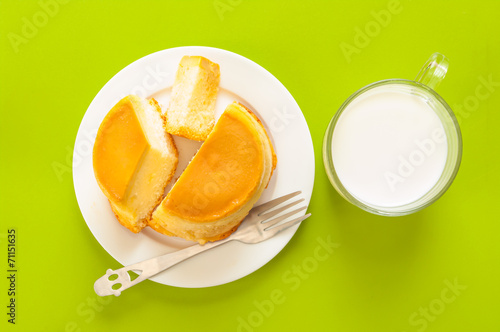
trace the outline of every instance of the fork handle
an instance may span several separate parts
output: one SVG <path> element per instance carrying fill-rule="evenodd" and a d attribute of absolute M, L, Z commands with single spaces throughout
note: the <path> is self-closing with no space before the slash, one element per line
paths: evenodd
<path fill-rule="evenodd" d="M 97 295 L 102 296 L 112 295 L 119 296 L 122 291 L 171 267 L 183 261 L 200 253 L 218 246 L 231 240 L 227 238 L 214 242 L 209 242 L 202 246 L 197 244 L 180 250 L 157 257 L 137 263 L 115 270 L 108 269 L 105 275 L 98 279 L 94 284 L 94 289 Z M 129 271 L 140 274 L 136 278 L 132 280 Z M 113 281 L 108 278 L 112 275 L 118 275 Z"/>

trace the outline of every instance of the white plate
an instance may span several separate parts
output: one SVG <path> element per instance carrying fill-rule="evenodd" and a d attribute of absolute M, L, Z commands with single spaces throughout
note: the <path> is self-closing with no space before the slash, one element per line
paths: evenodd
<path fill-rule="evenodd" d="M 254 62 L 232 52 L 214 48 L 193 46 L 168 49 L 148 55 L 130 64 L 113 77 L 94 98 L 82 120 L 76 139 L 73 158 L 73 178 L 77 200 L 83 216 L 92 233 L 105 250 L 124 266 L 190 246 L 193 242 L 162 235 L 147 227 L 140 234 L 134 234 L 119 224 L 112 212 L 106 198 L 101 191 L 94 177 L 92 165 L 92 149 L 98 127 L 109 110 L 123 97 L 129 94 L 137 94 L 144 97 L 154 97 L 166 109 L 177 66 L 183 55 L 202 55 L 219 64 L 221 74 L 220 89 L 216 105 L 217 119 L 229 103 L 236 100 L 248 107 L 260 118 L 273 142 L 277 156 L 277 167 L 270 183 L 257 204 L 301 189 L 305 204 L 309 204 L 314 182 L 314 155 L 311 137 L 301 110 L 289 92 L 274 76 Z M 227 283 L 243 277 L 257 270 L 268 262 L 283 249 L 299 227 L 295 226 L 262 243 L 249 245 L 234 241 L 191 258 L 150 279 L 156 282 L 179 287 L 207 287 Z M 180 156 L 178 169 L 174 179 L 179 176 L 199 147 L 200 143 L 174 136 Z"/>

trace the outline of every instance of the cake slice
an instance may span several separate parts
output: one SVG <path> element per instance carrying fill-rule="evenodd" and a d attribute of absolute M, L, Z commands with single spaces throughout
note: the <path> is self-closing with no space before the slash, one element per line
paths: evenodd
<path fill-rule="evenodd" d="M 152 228 L 161 233 L 199 242 L 201 244 L 222 239 L 234 232 L 267 187 L 276 164 L 276 158 L 272 144 L 261 122 L 252 112 L 239 103 L 235 102 L 229 105 L 202 146 L 154 213 L 149 223 Z"/>
<path fill-rule="evenodd" d="M 212 129 L 214 125 L 215 104 L 217 95 L 220 78 L 220 74 L 219 65 L 201 56 L 184 56 L 181 60 L 177 70 L 169 105 L 165 114 L 166 124 L 166 129 L 168 133 L 199 141 L 205 140 Z"/>
<path fill-rule="evenodd" d="M 154 209 L 159 203 L 163 197 L 164 189 L 173 177 L 178 161 L 178 153 L 171 135 L 165 132 L 160 106 L 154 99 L 148 100 L 136 96 L 130 95 L 119 101 L 109 112 L 101 123 L 96 138 L 93 150 L 93 165 L 95 177 L 102 191 L 108 199 L 112 209 L 120 223 L 135 233 L 144 228 Z"/>

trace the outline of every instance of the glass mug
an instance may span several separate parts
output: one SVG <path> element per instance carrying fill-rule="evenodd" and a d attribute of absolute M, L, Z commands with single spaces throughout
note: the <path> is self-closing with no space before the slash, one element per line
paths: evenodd
<path fill-rule="evenodd" d="M 448 64 L 447 58 L 443 54 L 436 53 L 431 56 L 414 81 L 401 79 L 389 79 L 373 83 L 362 88 L 350 96 L 342 105 L 330 122 L 325 134 L 323 144 L 323 159 L 326 172 L 331 183 L 341 196 L 351 203 L 371 213 L 388 216 L 400 216 L 416 212 L 430 205 L 443 195 L 453 181 L 458 171 L 462 153 L 462 141 L 460 129 L 456 117 L 447 103 L 434 90 L 446 75 Z"/>

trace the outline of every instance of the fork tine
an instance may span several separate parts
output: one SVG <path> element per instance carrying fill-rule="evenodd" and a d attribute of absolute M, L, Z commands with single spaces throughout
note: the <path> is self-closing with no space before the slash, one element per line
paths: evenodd
<path fill-rule="evenodd" d="M 296 201 L 295 201 L 284 206 L 271 211 L 272 212 L 268 212 L 266 211 L 260 213 L 259 216 L 262 220 L 268 220 L 274 216 L 290 208 L 291 207 L 304 201 L 304 199 L 300 199 Z"/>
<path fill-rule="evenodd" d="M 289 217 L 303 210 L 307 209 L 307 206 L 304 206 L 289 212 L 281 216 L 275 218 L 269 221 L 263 221 L 260 223 L 265 223 L 269 225 L 270 226 L 265 229 L 268 229 L 274 225 L 276 225 Z"/>
<path fill-rule="evenodd" d="M 268 210 L 272 208 L 277 205 L 281 204 L 289 199 L 298 195 L 302 192 L 301 191 L 298 191 L 291 193 L 281 197 L 275 199 L 258 206 L 253 208 L 251 212 L 259 214 Z"/>
<path fill-rule="evenodd" d="M 266 236 L 269 231 L 269 236 L 273 236 L 282 231 L 297 224 L 301 222 L 310 216 L 311 216 L 311 213 L 308 213 L 308 214 L 286 222 L 282 224 L 273 227 L 273 226 L 267 228 L 263 231 L 266 231 Z"/>

